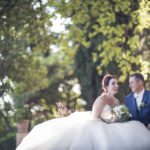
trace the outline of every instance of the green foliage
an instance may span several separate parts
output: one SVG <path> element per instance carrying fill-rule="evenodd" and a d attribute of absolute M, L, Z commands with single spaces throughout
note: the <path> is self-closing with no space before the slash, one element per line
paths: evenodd
<path fill-rule="evenodd" d="M 16 133 L 8 133 L 6 136 L 1 138 L 0 141 L 0 149 L 3 150 L 12 150 L 16 149 Z"/>
<path fill-rule="evenodd" d="M 2 112 L 0 112 L 0 124 L 1 122 L 0 131 L 0 140 L 1 138 L 2 137 L 7 134 L 8 130 L 3 117 Z"/>
<path fill-rule="evenodd" d="M 56 8 L 57 12 L 61 14 L 64 18 L 71 17 L 72 24 L 69 29 L 69 35 L 68 35 L 73 42 L 74 47 L 77 47 L 76 60 L 76 74 L 78 78 L 81 85 L 82 96 L 88 103 L 90 108 L 95 98 L 100 93 L 96 88 L 100 87 L 99 85 L 103 75 L 107 72 L 119 75 L 119 82 L 124 82 L 123 89 L 127 89 L 120 92 L 120 99 L 124 99 L 123 97 L 129 92 L 127 83 L 129 75 L 134 72 L 142 72 L 143 74 L 148 76 L 150 74 L 149 69 L 149 59 L 144 59 L 145 55 L 142 50 L 144 48 L 144 44 L 140 48 L 141 35 L 144 29 L 149 29 L 150 24 L 149 19 L 149 12 L 150 10 L 149 5 L 149 1 L 145 0 L 136 1 L 124 0 L 126 1 L 115 0 L 111 1 L 107 0 L 94 1 L 96 0 L 76 1 L 72 0 L 68 1 L 56 1 Z"/>
<path fill-rule="evenodd" d="M 17 108 L 14 112 L 14 118 L 16 122 L 20 122 L 22 120 L 30 120 L 31 118 L 31 113 L 29 109 L 30 108 Z"/>
<path fill-rule="evenodd" d="M 0 58 L 0 92 L 1 96 L 10 93 L 14 102 L 14 108 L 22 108 L 26 104 L 28 104 L 33 114 L 32 124 L 33 126 L 38 123 L 48 119 L 53 118 L 56 111 L 56 102 L 61 101 L 65 101 L 65 104 L 70 107 L 76 109 L 81 109 L 81 104 L 77 102 L 79 95 L 72 90 L 73 86 L 78 82 L 74 74 L 74 56 L 77 50 L 72 50 L 68 43 L 68 39 L 63 38 L 63 34 L 61 35 L 52 32 L 50 27 L 52 26 L 51 18 L 54 16 L 54 13 L 48 11 L 54 6 L 52 1 L 43 1 L 33 0 L 35 1 L 24 0 L 16 1 L 2 0 L 0 3 L 1 4 L 0 17 L 0 28 L 1 26 L 0 37 L 1 41 L 0 42 Z M 25 114 L 19 109 L 14 115 L 17 120 L 23 119 Z M 56 45 L 60 50 L 56 53 L 50 45 Z M 9 115 L 13 118 L 11 110 L 4 112 L 9 114 L 4 116 L 9 119 Z M 12 118 L 11 126 L 16 125 L 14 120 Z M 8 6 L 7 10 L 4 6 Z M 3 134 L 6 132 L 2 132 Z"/>
<path fill-rule="evenodd" d="M 17 82 L 16 88 L 18 92 L 22 92 L 28 89 L 34 89 L 32 92 L 40 88 L 45 87 L 45 77 L 47 73 L 46 68 L 42 66 L 40 58 L 35 52 L 42 51 L 45 53 L 48 51 L 50 51 L 49 44 L 53 42 L 53 34 L 49 35 L 47 28 L 52 25 L 50 23 L 45 26 L 44 25 L 47 21 L 50 22 L 51 15 L 48 15 L 45 9 L 46 5 L 38 1 L 34 1 L 32 2 L 27 0 L 15 1 L 10 2 L 2 0 L 0 5 L 2 6 L 0 16 L 1 29 L 0 36 L 1 40 L 0 44 L 1 48 L 0 53 L 1 57 L 0 64 L 1 71 L 0 72 L 0 78 L 2 83 L 1 87 L 6 89 L 1 92 L 1 95 L 13 88 L 12 83 Z M 5 5 L 7 6 L 8 10 L 5 10 Z M 10 86 L 5 86 L 7 84 Z"/>

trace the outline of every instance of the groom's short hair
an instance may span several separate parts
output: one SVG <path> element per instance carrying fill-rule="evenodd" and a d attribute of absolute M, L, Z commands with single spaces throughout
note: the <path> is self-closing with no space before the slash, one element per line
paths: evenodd
<path fill-rule="evenodd" d="M 135 74 L 130 75 L 130 77 L 135 77 L 135 79 L 142 80 L 142 82 L 144 82 L 144 78 L 142 74 L 138 73 L 133 73 Z"/>

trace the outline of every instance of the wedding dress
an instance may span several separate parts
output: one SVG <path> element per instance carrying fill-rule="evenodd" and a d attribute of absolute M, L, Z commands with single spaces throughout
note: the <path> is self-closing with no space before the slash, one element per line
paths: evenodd
<path fill-rule="evenodd" d="M 53 119 L 40 124 L 34 127 L 28 135 L 24 138 L 22 142 L 17 148 L 17 150 L 150 150 L 150 131 L 141 123 L 137 121 L 130 121 L 123 123 L 112 123 L 108 124 L 100 119 L 93 119 L 90 111 L 85 112 L 76 112 L 67 117 Z M 106 105 L 101 113 L 101 117 L 104 119 L 108 117 L 111 111 L 111 107 L 108 105 Z"/>

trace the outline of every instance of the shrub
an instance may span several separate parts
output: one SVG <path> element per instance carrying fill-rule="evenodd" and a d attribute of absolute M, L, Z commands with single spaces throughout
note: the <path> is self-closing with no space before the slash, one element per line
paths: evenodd
<path fill-rule="evenodd" d="M 29 109 L 30 108 L 19 108 L 15 110 L 15 112 L 14 117 L 16 122 L 18 122 L 22 120 L 30 120 L 31 118 L 31 113 Z"/>
<path fill-rule="evenodd" d="M 8 133 L 6 136 L 0 139 L 0 150 L 15 150 L 16 148 L 16 133 Z"/>

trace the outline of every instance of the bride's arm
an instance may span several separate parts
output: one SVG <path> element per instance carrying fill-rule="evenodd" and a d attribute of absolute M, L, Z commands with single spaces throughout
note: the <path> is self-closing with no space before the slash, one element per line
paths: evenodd
<path fill-rule="evenodd" d="M 106 122 L 109 123 L 116 122 L 118 120 L 114 115 L 111 110 L 111 109 L 106 112 L 104 116 L 104 113 L 102 116 L 101 114 L 105 105 L 107 104 L 106 101 L 105 97 L 101 97 L 101 96 L 97 98 L 94 103 L 92 109 L 92 114 L 93 118 L 100 118 Z M 117 105 L 119 105 L 119 101 L 115 101 L 117 102 Z"/>
<path fill-rule="evenodd" d="M 105 104 L 105 101 L 104 100 L 100 95 L 95 101 L 92 107 L 92 114 L 93 118 L 100 118 L 100 115 L 102 111 Z"/>

